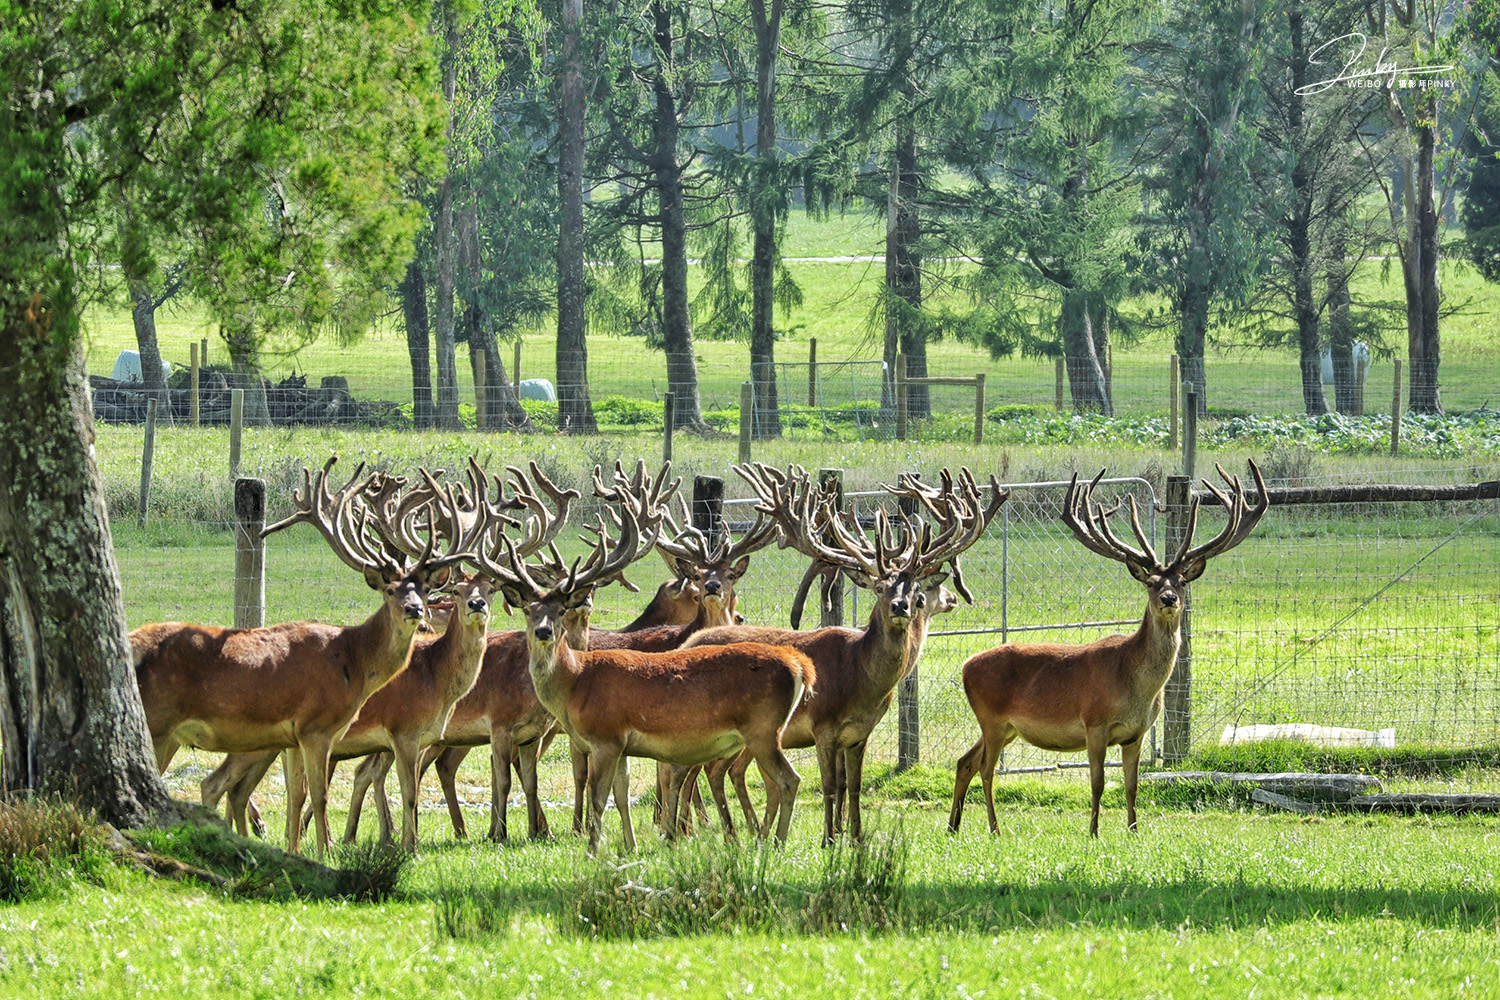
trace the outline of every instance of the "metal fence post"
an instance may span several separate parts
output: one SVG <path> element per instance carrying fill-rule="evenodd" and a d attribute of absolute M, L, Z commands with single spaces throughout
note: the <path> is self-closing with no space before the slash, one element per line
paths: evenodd
<path fill-rule="evenodd" d="M 1392 418 L 1390 438 L 1390 457 L 1397 457 L 1399 450 L 1402 401 L 1401 395 L 1402 369 L 1402 362 L 1399 358 L 1394 361 Z"/>
<path fill-rule="evenodd" d="M 199 345 L 195 342 L 190 345 L 189 417 L 191 425 L 195 427 L 200 425 L 201 402 L 200 397 L 200 366 Z"/>
<path fill-rule="evenodd" d="M 834 578 L 834 582 L 828 591 L 828 599 L 821 608 L 820 627 L 841 626 L 845 624 L 844 604 L 845 586 L 841 573 Z M 829 484 L 833 485 L 836 498 L 835 506 L 841 510 L 843 505 L 843 492 L 842 469 L 832 468 L 819 469 L 818 480 L 821 489 Z"/>
<path fill-rule="evenodd" d="M 664 414 L 663 461 L 669 464 L 673 459 L 673 436 L 675 420 L 675 394 L 669 391 L 663 396 Z"/>
<path fill-rule="evenodd" d="M 1190 481 L 1195 473 L 1198 415 L 1198 400 L 1196 387 L 1186 381 L 1183 385 L 1184 404 L 1183 409 L 1183 437 L 1182 450 L 1183 474 Z"/>
<path fill-rule="evenodd" d="M 244 389 L 236 388 L 231 391 L 230 424 L 230 450 L 229 461 L 231 478 L 238 479 L 240 470 L 242 436 L 244 416 Z"/>
<path fill-rule="evenodd" d="M 908 426 L 906 372 L 906 359 L 904 354 L 897 354 L 895 360 L 896 369 L 895 376 L 896 428 L 897 439 L 904 442 L 907 438 Z"/>
<path fill-rule="evenodd" d="M 976 399 L 975 404 L 974 441 L 975 446 L 983 445 L 983 437 L 985 413 L 986 373 L 976 373 L 975 380 Z"/>
<path fill-rule="evenodd" d="M 1162 757 L 1165 764 L 1177 764 L 1186 757 L 1190 748 L 1192 705 L 1191 602 L 1191 587 L 1185 584 L 1182 589 L 1182 609 L 1180 621 L 1181 641 L 1174 669 L 1165 687 L 1162 726 Z M 1166 487 L 1167 517 L 1166 552 L 1178 551 L 1188 527 L 1191 514 L 1191 478 L 1184 476 L 1168 476 Z M 1185 414 L 1195 414 L 1194 395 L 1188 394 Z"/>
<path fill-rule="evenodd" d="M 808 406 L 812 408 L 818 406 L 817 399 L 818 367 L 817 356 L 817 339 L 814 337 L 809 339 L 809 363 L 808 386 Z"/>
<path fill-rule="evenodd" d="M 1179 356 L 1175 353 L 1170 356 L 1169 378 L 1169 450 L 1174 451 L 1178 448 L 1179 423 L 1180 363 Z"/>
<path fill-rule="evenodd" d="M 521 381 L 522 341 L 518 339 L 514 344 L 514 350 L 512 374 L 513 388 L 519 398 L 520 385 Z"/>
<path fill-rule="evenodd" d="M 898 741 L 896 771 L 903 771 L 917 764 L 920 758 L 919 663 L 914 661 L 898 689 Z M 901 512 L 911 518 L 916 518 L 919 513 L 915 497 L 903 496 L 898 499 L 898 506 Z"/>
<path fill-rule="evenodd" d="M 745 381 L 741 383 L 740 402 L 740 415 L 738 460 L 742 465 L 751 461 L 751 444 L 754 398 L 752 381 Z"/>
<path fill-rule="evenodd" d="M 243 477 L 235 481 L 235 510 L 236 516 L 235 539 L 234 622 L 235 628 L 254 628 L 263 626 L 265 621 L 265 584 L 264 541 L 260 534 L 264 526 L 266 490 L 265 482 L 258 478 Z"/>
<path fill-rule="evenodd" d="M 146 524 L 154 460 L 154 443 L 158 409 L 158 401 L 155 397 L 147 399 L 147 403 L 139 494 L 138 525 L 143 528 Z"/>
<path fill-rule="evenodd" d="M 1060 412 L 1065 409 L 1064 398 L 1065 376 L 1065 362 L 1064 358 L 1057 358 L 1055 366 L 1055 409 Z"/>

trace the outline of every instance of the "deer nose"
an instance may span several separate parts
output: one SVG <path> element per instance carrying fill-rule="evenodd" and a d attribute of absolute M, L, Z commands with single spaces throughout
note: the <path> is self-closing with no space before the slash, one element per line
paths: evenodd
<path fill-rule="evenodd" d="M 721 593 L 722 589 L 722 584 L 717 580 L 708 580 L 703 587 L 705 593 L 711 596 L 715 596 Z"/>
<path fill-rule="evenodd" d="M 1165 607 L 1174 607 L 1178 602 L 1178 597 L 1174 592 L 1169 591 L 1161 593 L 1160 598 L 1161 604 Z"/>
<path fill-rule="evenodd" d="M 909 610 L 909 605 L 907 599 L 896 599 L 891 602 L 891 609 L 893 614 L 899 616 L 904 616 L 908 614 Z"/>
<path fill-rule="evenodd" d="M 540 624 L 534 628 L 534 634 L 537 639 L 543 641 L 547 641 L 553 639 L 553 627 L 549 624 Z"/>
<path fill-rule="evenodd" d="M 481 598 L 471 598 L 468 602 L 469 609 L 476 613 L 484 613 L 487 609 L 487 602 Z"/>

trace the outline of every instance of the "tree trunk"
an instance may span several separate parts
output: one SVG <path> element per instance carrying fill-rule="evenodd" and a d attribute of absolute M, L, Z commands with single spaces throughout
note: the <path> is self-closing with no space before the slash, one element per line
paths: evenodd
<path fill-rule="evenodd" d="M 1317 415 L 1328 412 L 1321 374 L 1321 336 L 1319 328 L 1319 312 L 1314 299 L 1314 265 L 1312 250 L 1313 182 L 1305 156 L 1299 154 L 1308 147 L 1304 123 L 1304 97 L 1298 92 L 1307 82 L 1308 61 L 1303 38 L 1303 18 L 1301 10 L 1287 12 L 1291 46 L 1291 90 L 1287 97 L 1287 119 L 1298 155 L 1294 157 L 1291 173 L 1293 199 L 1287 225 L 1293 283 L 1293 310 L 1297 333 L 1304 408 L 1308 414 Z"/>
<path fill-rule="evenodd" d="M 1439 314 L 1440 294 L 1437 266 L 1440 251 L 1437 208 L 1435 201 L 1435 145 L 1436 97 L 1430 97 L 1424 113 L 1426 122 L 1417 128 L 1418 152 L 1417 170 L 1416 237 L 1418 248 L 1418 264 L 1415 275 L 1419 292 L 1419 307 L 1415 315 L 1416 329 L 1410 331 L 1410 384 L 1409 407 L 1413 413 L 1442 413 L 1438 376 L 1440 359 Z M 1414 317 L 1409 309 L 1409 320 Z"/>
<path fill-rule="evenodd" d="M 765 0 L 751 0 L 750 7 L 756 38 L 757 101 L 756 110 L 757 121 L 755 187 L 752 195 L 751 216 L 753 232 L 751 271 L 752 312 L 750 356 L 755 415 L 751 430 L 756 438 L 775 438 L 781 434 L 778 394 L 775 376 L 774 290 L 776 246 L 777 200 L 781 195 L 776 181 L 777 129 L 775 89 L 778 64 L 780 30 L 784 0 L 773 0 L 768 15 Z"/>
<path fill-rule="evenodd" d="M 481 347 L 486 363 L 486 391 L 485 398 L 488 411 L 488 426 L 494 430 L 511 430 L 529 432 L 535 429 L 517 395 L 516 390 L 510 381 L 494 335 L 490 334 L 482 337 Z"/>
<path fill-rule="evenodd" d="M 1178 303 L 1180 322 L 1175 344 L 1180 360 L 1181 379 L 1195 387 L 1198 399 L 1198 411 L 1201 416 L 1206 412 L 1206 376 L 1204 362 L 1209 291 L 1202 282 L 1188 278 L 1181 289 Z"/>
<path fill-rule="evenodd" d="M 158 776 L 131 667 L 123 605 L 100 478 L 93 459 L 93 425 L 77 338 L 51 328 L 60 318 L 43 309 L 40 295 L 30 302 L 12 300 L 0 304 L 0 324 L 13 353 L 0 370 L 0 738 L 3 742 L 3 785 L 5 792 L 68 796 L 117 826 L 134 827 L 181 815 Z"/>
<path fill-rule="evenodd" d="M 662 244 L 663 331 L 669 390 L 674 393 L 674 426 L 700 431 L 706 429 L 702 419 L 689 301 L 686 221 L 680 164 L 678 158 L 679 131 L 678 110 L 674 88 L 675 76 L 672 11 L 659 0 L 651 5 L 659 63 L 653 82 L 655 116 L 653 123 L 654 151 L 653 175 L 657 191 Z"/>
<path fill-rule="evenodd" d="M 137 342 L 143 382 L 146 397 L 158 399 L 158 420 L 167 425 L 174 423 L 166 378 L 162 370 L 162 362 L 155 322 L 155 299 L 150 285 L 146 281 L 132 280 L 128 282 L 132 302 L 132 316 Z"/>
<path fill-rule="evenodd" d="M 462 428 L 459 412 L 456 359 L 454 181 L 446 175 L 440 184 L 433 233 L 436 284 L 432 322 L 436 351 L 437 378 L 435 424 L 442 430 L 457 430 Z M 446 54 L 442 82 L 442 89 L 446 105 L 452 108 L 456 90 L 457 68 L 456 53 L 461 43 L 453 11 L 445 7 Z M 451 116 L 447 128 L 448 139 L 452 140 L 453 124 Z"/>
<path fill-rule="evenodd" d="M 399 286 L 406 329 L 408 350 L 412 372 L 414 413 L 414 423 L 417 430 L 431 429 L 435 423 L 430 362 L 429 323 L 426 276 L 419 263 L 414 261 L 408 265 L 405 277 Z"/>
<path fill-rule="evenodd" d="M 260 369 L 258 344 L 252 327 L 223 328 L 221 334 L 227 345 L 234 375 L 234 388 L 244 389 L 244 425 L 249 426 L 270 426 L 271 422 L 265 380 Z"/>
<path fill-rule="evenodd" d="M 1348 274 L 1344 260 L 1347 253 L 1347 242 L 1340 225 L 1331 237 L 1327 276 L 1328 314 L 1327 335 L 1335 386 L 1335 409 L 1343 415 L 1361 415 L 1362 401 L 1353 352 L 1353 334 L 1350 316 L 1352 299 L 1348 286 Z"/>
<path fill-rule="evenodd" d="M 586 343 L 583 208 L 584 128 L 585 124 L 581 38 L 582 0 L 562 0 L 562 51 L 559 66 L 559 146 L 558 179 L 561 207 L 558 248 L 558 331 L 556 343 L 556 369 L 559 406 L 559 429 L 566 433 L 598 433 L 588 386 Z"/>
<path fill-rule="evenodd" d="M 1073 408 L 1077 412 L 1109 413 L 1102 362 L 1097 353 L 1094 331 L 1094 296 L 1082 289 L 1068 288 L 1064 290 L 1060 318 L 1062 338 Z"/>
<path fill-rule="evenodd" d="M 914 128 L 903 127 L 899 130 L 894 154 L 893 187 L 892 191 L 894 224 L 888 227 L 887 266 L 887 296 L 899 304 L 899 340 L 902 354 L 906 356 L 906 375 L 911 378 L 927 378 L 926 333 L 921 321 L 923 297 L 919 243 L 920 223 L 917 206 L 918 184 L 918 166 Z M 924 384 L 907 387 L 907 412 L 911 418 L 924 419 L 931 417 L 930 391 Z"/>

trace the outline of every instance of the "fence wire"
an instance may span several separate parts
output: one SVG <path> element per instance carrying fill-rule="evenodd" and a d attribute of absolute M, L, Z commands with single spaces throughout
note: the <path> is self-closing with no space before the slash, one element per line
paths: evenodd
<path fill-rule="evenodd" d="M 1213 560 L 1191 590 L 1191 717 L 1185 720 L 1195 749 L 1218 744 L 1229 726 L 1300 724 L 1393 733 L 1386 741 L 1452 761 L 1491 762 L 1500 734 L 1500 500 L 1274 505 L 1246 542 Z M 973 742 L 978 729 L 961 688 L 961 665 L 970 655 L 1006 641 L 1080 643 L 1131 629 L 1144 615 L 1145 592 L 1124 567 L 1086 551 L 1057 518 L 1066 484 L 1017 484 L 989 531 L 964 557 L 965 578 L 976 599 L 933 622 L 918 672 L 920 760 L 945 769 Z M 233 536 L 225 523 L 154 520 L 144 531 L 122 518 L 114 526 L 129 624 L 168 619 L 228 625 L 232 620 Z M 363 620 L 377 607 L 373 594 L 311 531 L 292 529 L 270 537 L 267 554 L 267 621 L 313 619 L 345 624 Z M 750 570 L 739 586 L 740 610 L 754 623 L 785 625 L 805 560 L 791 550 L 771 548 L 753 556 Z M 632 618 L 665 573 L 650 560 L 631 572 L 642 594 L 609 587 L 597 596 L 595 622 L 601 627 L 619 626 Z M 1166 531 L 1151 484 L 1137 479 L 1102 483 L 1099 494 L 1108 503 L 1131 494 L 1147 515 L 1146 530 L 1160 540 Z M 1018 769 L 1082 762 L 1082 755 L 1041 752 L 1018 741 L 1005 752 L 1004 767 Z M 894 706 L 869 743 L 871 766 L 894 762 L 899 739 Z M 894 503 L 851 474 L 846 494 L 864 515 Z M 843 621 L 862 627 L 871 612 L 869 595 L 850 586 Z M 560 799 L 567 786 L 565 757 L 557 748 L 550 754 L 549 786 Z M 1222 526 L 1222 509 L 1207 505 L 1200 511 L 1198 535 L 1205 538 Z M 1492 765 L 1463 772 L 1466 786 L 1498 784 Z M 749 520 L 746 498 L 725 502 L 729 521 Z M 497 612 L 493 628 L 515 627 L 518 620 Z M 816 600 L 804 616 L 804 628 L 818 624 Z M 198 776 L 206 762 L 197 761 L 185 773 Z"/>

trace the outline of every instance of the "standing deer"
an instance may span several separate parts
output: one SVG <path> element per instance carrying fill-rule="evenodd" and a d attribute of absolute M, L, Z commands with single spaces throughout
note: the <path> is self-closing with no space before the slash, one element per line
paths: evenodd
<path fill-rule="evenodd" d="M 806 631 L 738 626 L 710 629 L 692 636 L 684 649 L 749 641 L 787 645 L 806 653 L 817 666 L 819 684 L 798 706 L 782 737 L 785 748 L 817 747 L 824 807 L 824 843 L 832 843 L 838 780 L 836 757 L 843 756 L 849 799 L 850 834 L 857 839 L 862 836 L 859 796 L 866 740 L 890 706 L 895 689 L 915 661 L 922 631 L 914 637 L 912 623 L 924 610 L 928 592 L 948 576 L 941 567 L 978 541 L 1008 495 L 992 477 L 990 502 L 986 507 L 971 473 L 963 469 L 956 486 L 945 470 L 943 490 L 921 491 L 921 502 L 936 514 L 940 529 L 934 535 L 931 525 L 907 530 L 899 544 L 883 511 L 877 516 L 877 538 L 871 543 L 852 515 L 834 508 L 830 498 L 817 491 L 804 470 L 794 467 L 784 474 L 762 465 L 735 468 L 761 499 L 758 507 L 777 520 L 786 543 L 809 557 L 837 567 L 869 588 L 875 600 L 865 629 L 834 627 Z M 740 760 L 730 767 L 749 824 L 757 826 L 743 780 L 746 762 Z M 767 820 L 777 806 L 778 790 L 768 787 Z"/>
<path fill-rule="evenodd" d="M 336 458 L 330 458 L 315 479 L 306 471 L 304 490 L 294 496 L 297 512 L 263 530 L 263 536 L 303 521 L 315 526 L 343 562 L 362 572 L 368 584 L 383 595 L 382 607 L 362 624 L 345 627 L 297 621 L 249 630 L 179 623 L 145 624 L 130 634 L 137 681 L 159 767 L 164 770 L 180 745 L 222 752 L 247 752 L 296 748 L 309 779 L 320 856 L 329 844 L 325 789 L 330 750 L 369 696 L 407 666 L 429 585 L 440 585 L 463 556 L 455 547 L 434 558 L 431 534 L 413 563 L 378 539 L 373 515 L 358 496 L 360 468 L 343 488 L 330 493 L 326 480 Z M 288 802 L 288 850 L 300 849 L 302 798 Z"/>
<path fill-rule="evenodd" d="M 491 581 L 479 574 L 458 582 L 454 588 L 455 606 L 440 637 L 419 636 L 406 669 L 366 700 L 356 718 L 330 749 L 332 762 L 378 754 L 394 755 L 402 795 L 402 846 L 409 851 L 416 847 L 418 767 L 421 750 L 440 737 L 456 702 L 474 685 L 483 652 L 490 612 Z M 489 504 L 465 513 L 454 489 L 441 486 L 424 468 L 425 483 L 403 494 L 391 491 L 378 502 L 388 546 L 408 552 L 418 544 L 408 527 L 413 514 L 426 507 L 444 512 L 442 523 L 460 532 L 457 548 L 465 552 L 482 546 L 486 535 L 515 522 Z M 276 756 L 275 750 L 262 754 L 231 754 L 202 784 L 202 800 L 211 806 L 228 787 L 231 814 L 242 833 L 251 793 Z M 289 756 L 283 766 L 290 801 L 304 776 L 295 758 Z M 480 497 L 488 491 L 484 474 L 473 465 L 470 479 Z M 358 808 L 351 808 L 344 839 L 352 843 L 358 820 Z"/>
<path fill-rule="evenodd" d="M 1125 564 L 1133 577 L 1146 588 L 1148 600 L 1141 626 L 1131 636 L 1113 635 L 1088 644 L 1010 643 L 976 654 L 962 668 L 965 693 L 982 729 L 979 741 L 959 759 L 948 830 L 958 832 L 967 789 L 976 773 L 981 774 L 991 833 L 999 832 L 993 796 L 994 771 L 1001 751 L 1018 736 L 1041 749 L 1065 751 L 1087 750 L 1092 792 L 1090 835 L 1097 838 L 1106 747 L 1120 745 L 1130 831 L 1137 830 L 1136 802 L 1141 741 L 1161 712 L 1164 688 L 1172 672 L 1181 640 L 1181 616 L 1187 585 L 1201 575 L 1208 560 L 1235 547 L 1251 533 L 1269 507 L 1268 493 L 1257 465 L 1248 463 L 1258 491 L 1258 504 L 1250 508 L 1239 480 L 1219 470 L 1229 487 L 1227 495 L 1205 479 L 1204 484 L 1229 514 L 1224 529 L 1208 542 L 1192 547 L 1199 502 L 1194 497 L 1182 543 L 1172 561 L 1162 564 L 1142 528 L 1134 496 L 1129 499 L 1131 525 L 1140 549 L 1117 538 L 1108 522 L 1120 505 L 1104 510 L 1091 495 L 1105 471 L 1080 490 L 1075 474 L 1066 496 L 1062 518 L 1082 544 L 1092 552 Z"/>
<path fill-rule="evenodd" d="M 531 675 L 538 696 L 568 734 L 590 752 L 588 780 L 590 855 L 597 851 L 603 813 L 612 785 L 619 803 L 623 759 L 628 753 L 682 765 L 703 764 L 742 746 L 750 751 L 768 780 L 782 795 L 776 835 L 783 842 L 789 829 L 793 800 L 800 780 L 781 748 L 781 732 L 796 703 L 815 681 L 813 664 L 796 650 L 760 645 L 649 653 L 621 649 L 575 652 L 559 639 L 562 612 L 583 593 L 620 572 L 655 542 L 648 534 L 642 548 L 641 511 L 628 504 L 620 511 L 618 540 L 611 540 L 603 519 L 597 523 L 595 551 L 581 567 L 576 563 L 562 582 L 545 591 L 534 582 L 524 561 L 511 556 L 500 586 L 510 603 L 525 606 Z M 627 848 L 633 850 L 636 842 L 626 813 L 621 812 Z"/>

